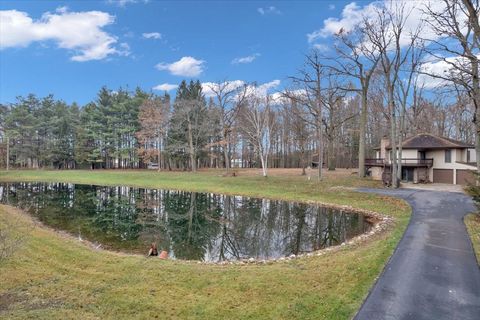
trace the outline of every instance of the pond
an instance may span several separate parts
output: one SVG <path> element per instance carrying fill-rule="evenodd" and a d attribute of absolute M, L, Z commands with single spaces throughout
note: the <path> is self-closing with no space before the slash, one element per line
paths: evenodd
<path fill-rule="evenodd" d="M 130 253 L 146 254 L 151 243 L 156 242 L 160 250 L 166 250 L 173 259 L 198 260 L 215 262 L 227 260 L 253 259 L 272 259 L 309 252 L 341 243 L 370 229 L 371 225 L 365 216 L 315 205 L 247 197 L 179 191 L 137 188 L 121 186 L 116 187 L 60 183 L 0 183 L 0 202 L 21 208 L 48 226 L 68 232 L 76 237 L 88 240 L 104 248 Z"/>

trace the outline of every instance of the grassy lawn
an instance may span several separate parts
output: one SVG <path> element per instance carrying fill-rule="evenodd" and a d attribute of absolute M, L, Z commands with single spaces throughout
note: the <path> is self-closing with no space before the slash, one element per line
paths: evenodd
<path fill-rule="evenodd" d="M 476 213 L 472 213 L 466 216 L 465 216 L 464 220 L 468 231 L 477 257 L 477 261 L 480 262 L 480 214 Z"/>
<path fill-rule="evenodd" d="M 366 242 L 345 247 L 334 253 L 265 265 L 244 265 L 222 266 L 153 259 L 95 250 L 46 228 L 36 227 L 28 216 L 10 207 L 0 206 L 0 224 L 22 226 L 12 229 L 27 235 L 19 252 L 0 264 L 0 318 L 15 319 L 35 318 L 42 319 L 148 319 L 152 318 L 169 319 L 348 319 L 353 316 L 400 239 L 410 217 L 410 208 L 402 201 L 391 198 L 358 193 L 344 187 L 377 186 L 376 182 L 357 178 L 348 172 L 331 173 L 320 183 L 298 175 L 299 171 L 272 171 L 269 178 L 260 177 L 253 171 L 240 171 L 238 177 L 222 177 L 222 172 L 212 170 L 195 174 L 185 173 L 160 173 L 149 171 L 22 171 L 0 172 L 0 181 L 50 181 L 84 183 L 107 185 L 122 185 L 204 191 L 302 201 L 312 201 L 347 205 L 388 214 L 396 219 L 395 225 L 389 231 L 376 235 Z"/>

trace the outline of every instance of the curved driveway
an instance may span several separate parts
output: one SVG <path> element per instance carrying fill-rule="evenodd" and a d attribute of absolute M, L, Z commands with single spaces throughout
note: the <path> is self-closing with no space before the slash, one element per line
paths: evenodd
<path fill-rule="evenodd" d="M 360 189 L 360 191 L 380 193 L 405 199 L 412 207 L 413 211 L 410 223 L 396 250 L 356 316 L 356 320 L 423 319 L 431 319 L 480 320 L 480 271 L 463 220 L 464 215 L 475 210 L 472 200 L 466 194 L 434 191 L 424 191 L 408 189 L 388 190 Z"/>

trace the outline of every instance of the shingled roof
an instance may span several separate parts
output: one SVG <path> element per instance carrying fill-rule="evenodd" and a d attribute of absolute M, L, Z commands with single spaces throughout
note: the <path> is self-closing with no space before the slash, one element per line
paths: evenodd
<path fill-rule="evenodd" d="M 418 134 L 403 141 L 402 146 L 403 149 L 457 149 L 474 148 L 474 146 L 460 141 L 444 137 L 436 136 L 431 134 L 425 133 L 421 133 L 423 134 Z M 390 143 L 386 147 L 387 149 L 391 149 Z"/>

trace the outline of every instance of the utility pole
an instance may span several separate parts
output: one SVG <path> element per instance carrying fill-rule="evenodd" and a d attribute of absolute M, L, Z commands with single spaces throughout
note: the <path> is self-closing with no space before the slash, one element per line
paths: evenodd
<path fill-rule="evenodd" d="M 7 145 L 6 149 L 7 147 L 6 158 L 6 168 L 7 172 L 9 169 L 9 138 L 7 135 Z"/>

